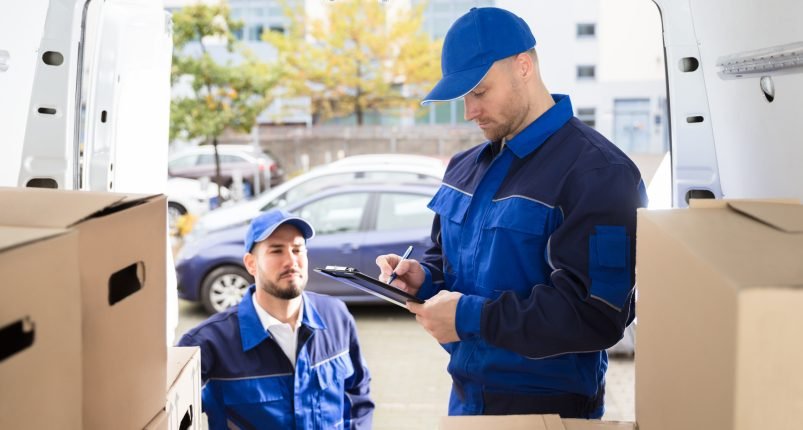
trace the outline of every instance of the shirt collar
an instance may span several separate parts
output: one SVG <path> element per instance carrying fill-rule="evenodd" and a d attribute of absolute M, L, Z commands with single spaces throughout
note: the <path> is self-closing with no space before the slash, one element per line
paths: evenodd
<path fill-rule="evenodd" d="M 255 292 L 255 285 L 251 285 L 249 289 L 238 306 L 238 316 L 240 327 L 240 333 L 243 349 L 243 351 L 247 351 L 255 347 L 270 336 L 259 316 L 256 309 L 256 305 L 253 300 L 253 296 Z M 306 294 L 302 292 L 302 297 L 301 323 L 314 329 L 325 329 L 326 327 L 317 311 L 310 303 Z"/>
<path fill-rule="evenodd" d="M 572 118 L 573 114 L 573 110 L 570 99 L 568 95 L 554 94 L 551 96 L 556 103 L 512 139 L 506 142 L 506 146 L 519 158 L 524 158 L 539 147 L 553 134 Z M 479 152 L 477 158 L 477 162 L 489 152 L 493 143 L 489 141 L 485 145 Z"/>
<path fill-rule="evenodd" d="M 287 325 L 273 316 L 266 310 L 253 300 L 253 305 L 255 309 L 257 315 L 264 329 L 267 330 L 274 326 L 278 326 Z M 301 324 L 304 312 L 303 299 L 302 295 L 302 304 L 299 308 L 299 312 L 296 320 L 293 326 L 294 331 L 298 329 Z"/>

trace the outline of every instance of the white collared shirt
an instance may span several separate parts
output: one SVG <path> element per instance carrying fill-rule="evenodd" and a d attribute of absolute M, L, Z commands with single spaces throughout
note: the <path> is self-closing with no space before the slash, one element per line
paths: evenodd
<path fill-rule="evenodd" d="M 298 329 L 301 325 L 304 308 L 302 301 L 294 327 L 287 323 L 283 323 L 271 315 L 255 301 L 253 303 L 257 314 L 265 330 L 269 332 L 288 358 L 292 365 L 295 367 L 298 333 Z"/>

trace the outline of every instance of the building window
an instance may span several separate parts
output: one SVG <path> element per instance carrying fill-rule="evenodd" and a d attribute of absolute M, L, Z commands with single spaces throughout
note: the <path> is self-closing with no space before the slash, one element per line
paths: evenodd
<path fill-rule="evenodd" d="M 614 99 L 614 137 L 613 142 L 620 148 L 628 154 L 639 153 L 646 153 L 663 154 L 663 149 L 660 141 L 651 139 L 650 128 L 651 111 L 649 99 Z"/>
<path fill-rule="evenodd" d="M 595 66 L 591 65 L 578 65 L 577 68 L 577 80 L 591 80 L 595 79 Z"/>
<path fill-rule="evenodd" d="M 577 26 L 577 38 L 592 38 L 596 36 L 596 24 L 592 23 L 578 23 Z"/>
<path fill-rule="evenodd" d="M 283 26 L 279 25 L 271 25 L 268 29 L 272 32 L 283 34 L 285 34 L 285 29 Z"/>
<path fill-rule="evenodd" d="M 249 28 L 249 35 L 248 40 L 252 40 L 257 41 L 261 40 L 261 37 L 264 30 L 264 27 L 261 25 L 255 25 L 250 27 Z"/>
<path fill-rule="evenodd" d="M 584 123 L 590 127 L 594 128 L 596 124 L 596 113 L 595 108 L 577 108 L 577 118 Z"/>

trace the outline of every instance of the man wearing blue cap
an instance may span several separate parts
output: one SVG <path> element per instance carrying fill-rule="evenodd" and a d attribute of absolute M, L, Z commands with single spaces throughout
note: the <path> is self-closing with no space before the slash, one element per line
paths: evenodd
<path fill-rule="evenodd" d="M 315 235 L 312 226 L 302 219 L 280 210 L 273 210 L 261 214 L 252 221 L 245 237 L 244 265 L 255 281 L 238 306 L 213 316 L 183 336 L 179 346 L 201 346 L 203 384 L 202 401 L 211 429 L 302 429 L 317 428 L 370 429 L 374 406 L 369 395 L 370 376 L 361 356 L 354 320 L 342 302 L 330 297 L 304 291 L 308 277 L 306 241 Z"/>
<path fill-rule="evenodd" d="M 489 141 L 452 157 L 442 185 L 428 206 L 436 213 L 431 236 L 434 244 L 420 263 L 391 254 L 377 257 L 382 280 L 395 271 L 397 278 L 392 284 L 427 301 L 423 304 L 407 304 L 418 320 L 451 354 L 448 370 L 453 378 L 449 415 L 557 413 L 564 417 L 598 418 L 602 416 L 607 355 L 604 350 L 617 342 L 634 316 L 634 280 L 636 209 L 646 205 L 646 192 L 638 170 L 629 158 L 604 137 L 575 118 L 569 96 L 549 94 L 541 78 L 535 51 L 535 40 L 527 24 L 516 15 L 499 8 L 473 8 L 454 23 L 446 35 L 442 55 L 442 78 L 422 103 L 464 99 L 466 120 L 475 121 Z"/>

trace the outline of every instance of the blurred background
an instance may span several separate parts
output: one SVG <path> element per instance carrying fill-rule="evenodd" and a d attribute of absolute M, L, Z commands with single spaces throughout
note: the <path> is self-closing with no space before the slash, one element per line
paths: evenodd
<path fill-rule="evenodd" d="M 485 141 L 478 127 L 464 120 L 463 100 L 419 106 L 420 99 L 440 77 L 440 48 L 449 26 L 472 7 L 493 6 L 509 9 L 526 20 L 535 35 L 541 71 L 550 92 L 569 94 L 577 117 L 613 141 L 637 163 L 650 190 L 651 204 L 669 202 L 669 181 L 653 180 L 669 147 L 664 57 L 658 8 L 649 0 L 483 0 L 251 0 L 205 1 L 164 0 L 173 17 L 174 40 L 168 197 L 181 312 L 176 338 L 214 312 L 236 305 L 252 280 L 242 267 L 242 229 L 257 213 L 278 206 L 309 219 L 319 232 L 309 244 L 310 267 L 331 264 L 352 266 L 375 274 L 374 256 L 384 252 L 400 253 L 412 242 L 419 257 L 429 244 L 429 228 L 433 214 L 425 207 L 437 188 L 451 155 Z M 376 429 L 432 429 L 446 412 L 450 382 L 446 369 L 448 356 L 406 311 L 357 292 L 344 290 L 311 272 L 309 289 L 341 297 L 355 314 L 367 362 L 373 373 Z M 611 349 L 605 419 L 634 420 L 632 356 L 636 330 L 632 325 L 622 342 Z"/>

